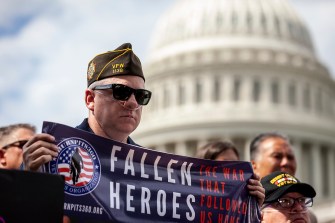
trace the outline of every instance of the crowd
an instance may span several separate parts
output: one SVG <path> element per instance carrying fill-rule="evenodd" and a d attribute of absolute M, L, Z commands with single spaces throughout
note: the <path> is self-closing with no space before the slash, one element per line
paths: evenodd
<path fill-rule="evenodd" d="M 85 103 L 88 110 L 88 117 L 80 124 L 76 128 L 113 140 L 133 145 L 137 145 L 129 136 L 139 125 L 142 113 L 142 107 L 149 103 L 151 96 L 151 92 L 145 88 L 145 79 L 139 58 L 134 54 L 131 44 L 126 43 L 113 50 L 97 55 L 89 62 L 87 72 L 87 87 L 85 91 Z M 314 214 L 307 209 L 313 205 L 313 199 L 316 195 L 312 186 L 301 182 L 295 177 L 297 164 L 293 149 L 288 138 L 281 134 L 273 132 L 269 133 L 263 133 L 255 137 L 250 146 L 251 163 L 255 174 L 248 182 L 249 193 L 257 198 L 262 214 L 262 222 L 268 223 L 275 222 L 317 222 Z M 44 133 L 35 133 L 35 127 L 28 124 L 17 124 L 0 128 L 0 168 L 11 169 L 19 169 L 31 171 L 37 171 L 46 163 L 59 155 L 54 136 Z M 239 160 L 239 154 L 236 146 L 227 141 L 215 141 L 208 144 L 198 149 L 196 157 L 206 159 L 222 161 L 229 160 Z M 70 218 L 64 217 L 64 222 L 69 222 Z"/>

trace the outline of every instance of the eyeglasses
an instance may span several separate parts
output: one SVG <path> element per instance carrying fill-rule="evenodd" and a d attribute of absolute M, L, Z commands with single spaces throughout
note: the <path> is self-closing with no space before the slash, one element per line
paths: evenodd
<path fill-rule="evenodd" d="M 313 198 L 307 197 L 291 198 L 293 197 L 282 197 L 277 200 L 279 204 L 282 208 L 289 208 L 293 207 L 295 203 L 297 203 L 303 207 L 312 207 L 313 205 Z"/>
<path fill-rule="evenodd" d="M 134 89 L 125 85 L 119 84 L 110 84 L 106 85 L 102 85 L 94 87 L 93 90 L 103 90 L 112 89 L 113 97 L 117 100 L 123 101 L 127 101 L 133 93 L 135 96 L 136 102 L 140 105 L 146 105 L 149 103 L 151 96 L 152 93 L 148 90 L 144 89 Z"/>
<path fill-rule="evenodd" d="M 11 147 L 17 147 L 21 149 L 23 149 L 23 146 L 29 141 L 27 140 L 20 140 L 16 141 L 12 143 L 6 145 L 1 148 L 3 149 L 7 149 Z"/>

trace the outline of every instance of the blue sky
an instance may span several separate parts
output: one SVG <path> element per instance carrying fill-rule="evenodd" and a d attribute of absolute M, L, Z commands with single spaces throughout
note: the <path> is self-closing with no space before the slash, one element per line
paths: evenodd
<path fill-rule="evenodd" d="M 83 118 L 87 116 L 87 112 L 84 102 L 84 90 L 86 86 L 86 71 L 89 60 L 97 54 L 115 48 L 124 42 L 131 42 L 136 53 L 144 63 L 155 24 L 160 15 L 170 7 L 177 0 L 118 0 L 55 0 L 51 1 L 39 0 L 0 0 L 1 4 L 0 13 L 0 65 L 1 69 L 0 80 L 0 126 L 21 122 L 29 122 L 40 128 L 44 120 L 57 122 L 73 126 L 79 124 Z M 331 19 L 335 10 L 335 0 L 291 0 L 296 10 L 307 24 L 313 39 L 317 54 L 322 62 L 329 67 L 334 77 L 335 67 L 335 62 L 333 58 L 335 53 L 335 24 Z"/>

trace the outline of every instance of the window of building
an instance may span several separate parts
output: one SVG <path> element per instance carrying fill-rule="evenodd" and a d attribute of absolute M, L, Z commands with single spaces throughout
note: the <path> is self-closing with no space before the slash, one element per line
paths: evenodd
<path fill-rule="evenodd" d="M 296 85 L 293 83 L 291 83 L 288 87 L 288 101 L 290 106 L 295 106 L 296 104 Z"/>
<path fill-rule="evenodd" d="M 275 28 L 279 37 L 281 36 L 281 31 L 280 22 L 277 16 L 275 16 L 275 21 L 274 19 L 275 23 Z"/>
<path fill-rule="evenodd" d="M 195 96 L 195 102 L 197 103 L 201 103 L 203 98 L 202 99 L 203 94 L 203 90 L 202 85 L 198 79 L 196 82 L 195 91 L 196 89 Z"/>
<path fill-rule="evenodd" d="M 246 16 L 246 21 L 248 34 L 249 33 L 252 31 L 252 17 L 249 11 Z"/>
<path fill-rule="evenodd" d="M 194 156 L 196 152 L 198 147 L 198 143 L 197 140 L 189 140 L 185 142 L 186 144 L 187 152 L 190 156 Z"/>
<path fill-rule="evenodd" d="M 268 33 L 267 32 L 267 25 L 266 16 L 263 14 L 261 14 L 260 21 L 264 34 Z"/>
<path fill-rule="evenodd" d="M 178 89 L 178 105 L 184 105 L 186 100 L 185 99 L 186 95 L 185 97 L 185 87 L 183 85 L 179 84 Z"/>
<path fill-rule="evenodd" d="M 221 94 L 221 87 L 220 78 L 216 77 L 214 80 L 213 84 L 213 88 L 211 89 L 213 89 L 212 94 L 213 101 L 218 102 L 216 101 L 220 101 L 221 97 L 220 98 Z"/>
<path fill-rule="evenodd" d="M 323 112 L 322 101 L 323 97 L 322 99 L 322 93 L 321 88 L 318 88 L 315 96 L 315 105 L 316 111 L 319 111 L 317 112 L 321 113 Z"/>
<path fill-rule="evenodd" d="M 165 108 L 169 107 L 170 103 L 170 93 L 167 87 L 164 87 L 163 94 L 163 108 Z"/>
<path fill-rule="evenodd" d="M 304 108 L 309 109 L 310 109 L 311 105 L 311 98 L 310 87 L 311 86 L 307 85 L 304 87 L 303 94 L 303 104 Z"/>
<path fill-rule="evenodd" d="M 279 83 L 277 81 L 273 81 L 271 85 L 271 98 L 273 103 L 278 104 L 280 102 L 280 98 Z"/>
<path fill-rule="evenodd" d="M 261 84 L 259 80 L 255 80 L 253 81 L 252 92 L 252 100 L 255 102 L 259 102 L 261 93 Z"/>
<path fill-rule="evenodd" d="M 237 78 L 236 80 L 235 78 L 233 85 L 232 100 L 234 101 L 238 101 L 240 98 L 240 92 L 241 84 L 241 80 Z"/>
<path fill-rule="evenodd" d="M 223 24 L 223 18 L 221 13 L 217 13 L 216 18 L 217 27 L 221 27 Z"/>
<path fill-rule="evenodd" d="M 175 143 L 168 143 L 165 145 L 165 149 L 167 153 L 169 153 L 174 154 L 175 152 L 175 147 L 176 149 Z"/>

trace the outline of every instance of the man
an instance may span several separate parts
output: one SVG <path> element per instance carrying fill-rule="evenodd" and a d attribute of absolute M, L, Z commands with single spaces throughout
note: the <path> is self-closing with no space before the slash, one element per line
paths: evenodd
<path fill-rule="evenodd" d="M 272 173 L 276 171 L 281 171 L 286 172 L 293 176 L 296 174 L 297 164 L 293 149 L 288 137 L 276 132 L 269 132 L 260 134 L 253 139 L 250 145 L 250 156 L 252 165 L 255 173 L 261 178 Z M 308 211 L 312 223 L 318 223 L 317 219 L 313 212 Z"/>
<path fill-rule="evenodd" d="M 290 222 L 309 223 L 308 208 L 313 205 L 313 199 L 317 194 L 311 185 L 305 183 L 301 183 L 298 179 L 291 175 L 285 172 L 280 171 L 276 171 L 260 179 L 265 191 L 265 200 L 261 209 L 262 215 L 262 223 L 286 223 Z"/>
<path fill-rule="evenodd" d="M 16 124 L 5 126 L 0 128 L 0 168 L 9 169 L 19 169 L 22 163 L 23 157 L 23 147 L 26 142 L 31 138 L 32 138 L 36 131 L 35 127 L 29 124 L 19 123 L 21 124 Z"/>
<path fill-rule="evenodd" d="M 278 133 L 264 133 L 259 135 L 254 138 L 250 145 L 250 156 L 252 165 L 255 173 L 261 177 L 261 178 L 275 171 L 284 171 L 292 175 L 295 175 L 297 166 L 296 159 L 291 145 L 287 137 Z"/>
<path fill-rule="evenodd" d="M 87 88 L 85 92 L 85 102 L 89 112 L 88 118 L 83 121 L 77 128 L 93 133 L 97 135 L 121 142 L 131 144 L 136 144 L 129 136 L 137 127 L 140 122 L 142 111 L 142 106 L 149 103 L 151 96 L 151 92 L 144 89 L 145 81 L 140 60 L 134 53 L 130 43 L 125 43 L 116 49 L 96 56 L 88 63 L 87 80 Z M 25 169 L 30 170 L 37 170 L 44 164 L 52 160 L 52 158 L 57 156 L 58 152 L 57 146 L 54 143 L 54 137 L 48 134 L 41 133 L 34 136 L 27 144 L 24 151 L 24 157 Z"/>

